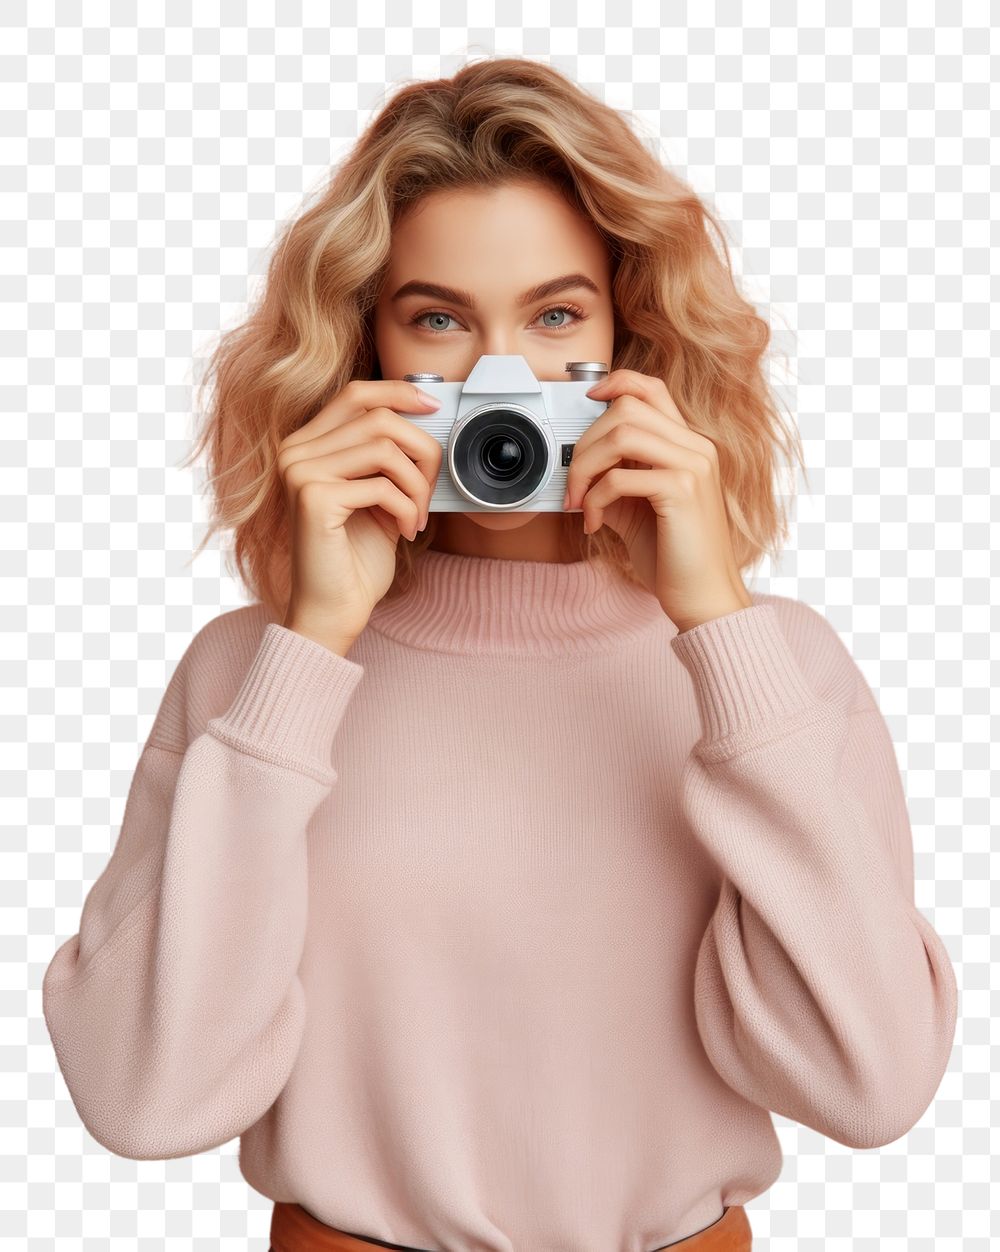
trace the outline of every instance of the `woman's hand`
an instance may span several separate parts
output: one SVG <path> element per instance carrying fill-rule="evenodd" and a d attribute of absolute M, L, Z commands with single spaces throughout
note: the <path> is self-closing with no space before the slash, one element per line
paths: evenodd
<path fill-rule="evenodd" d="M 662 380 L 620 368 L 585 393 L 592 398 L 612 402 L 577 441 L 567 476 L 566 509 L 582 508 L 588 533 L 607 523 L 626 543 L 635 572 L 680 631 L 754 604 L 739 573 L 732 545 L 714 443 L 687 425 Z"/>
<path fill-rule="evenodd" d="M 404 380 L 350 380 L 317 414 L 282 440 L 277 456 L 277 470 L 283 484 L 289 519 L 292 579 L 284 624 L 344 652 L 363 630 L 376 603 L 385 595 L 395 575 L 398 540 L 402 534 L 412 540 L 424 526 L 442 459 L 442 445 L 403 414 L 432 412 L 439 401 L 422 402 L 420 389 Z"/>

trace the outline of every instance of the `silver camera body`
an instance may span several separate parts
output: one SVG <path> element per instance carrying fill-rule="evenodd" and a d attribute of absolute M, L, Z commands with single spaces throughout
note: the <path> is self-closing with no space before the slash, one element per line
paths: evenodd
<path fill-rule="evenodd" d="M 409 420 L 433 436 L 443 447 L 442 465 L 429 506 L 429 512 L 515 511 L 562 512 L 567 473 L 576 440 L 607 407 L 607 402 L 590 399 L 585 392 L 608 374 L 606 362 L 567 362 L 568 381 L 538 381 L 523 355 L 481 355 L 465 382 L 445 382 L 438 373 L 408 373 L 403 377 L 442 402 L 440 409 L 430 414 L 403 414 Z"/>

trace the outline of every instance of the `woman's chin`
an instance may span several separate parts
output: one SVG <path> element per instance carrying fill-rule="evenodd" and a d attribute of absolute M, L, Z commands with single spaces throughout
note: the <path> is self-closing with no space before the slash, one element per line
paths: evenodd
<path fill-rule="evenodd" d="M 492 531 L 510 531 L 518 529 L 540 516 L 540 512 L 464 512 L 462 516 L 484 529 Z"/>

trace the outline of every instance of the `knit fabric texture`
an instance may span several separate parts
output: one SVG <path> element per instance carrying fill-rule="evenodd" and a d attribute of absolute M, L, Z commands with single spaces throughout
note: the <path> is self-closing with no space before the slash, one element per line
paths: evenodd
<path fill-rule="evenodd" d="M 783 1164 L 772 1112 L 855 1149 L 877 1148 L 907 1134 L 930 1105 L 948 1064 L 958 1012 L 956 979 L 943 941 L 914 903 L 913 838 L 891 734 L 862 673 L 825 616 L 794 599 L 754 591 L 752 605 L 679 633 L 655 597 L 602 564 L 502 560 L 426 550 L 417 560 L 417 582 L 400 598 L 381 601 L 346 658 L 277 623 L 257 604 L 222 613 L 196 634 L 173 673 L 136 766 L 114 852 L 84 901 L 78 933 L 58 946 L 43 978 L 44 1015 L 60 1068 L 83 1125 L 108 1151 L 134 1160 L 190 1156 L 240 1137 L 239 1168 L 252 1187 L 352 1234 L 445 1252 L 648 1252 L 698 1231 L 771 1187 Z"/>

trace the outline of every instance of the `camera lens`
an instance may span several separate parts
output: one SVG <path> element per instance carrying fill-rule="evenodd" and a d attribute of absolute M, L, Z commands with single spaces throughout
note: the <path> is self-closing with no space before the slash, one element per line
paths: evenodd
<path fill-rule="evenodd" d="M 523 449 L 516 438 L 506 434 L 498 434 L 488 439 L 483 446 L 481 453 L 486 467 L 490 475 L 497 479 L 509 478 L 519 470 L 523 457 Z"/>
<path fill-rule="evenodd" d="M 469 497 L 484 504 L 512 507 L 532 498 L 547 479 L 554 453 L 539 422 L 527 410 L 514 405 L 487 405 L 473 413 L 460 425 L 449 451 L 453 475 Z"/>

